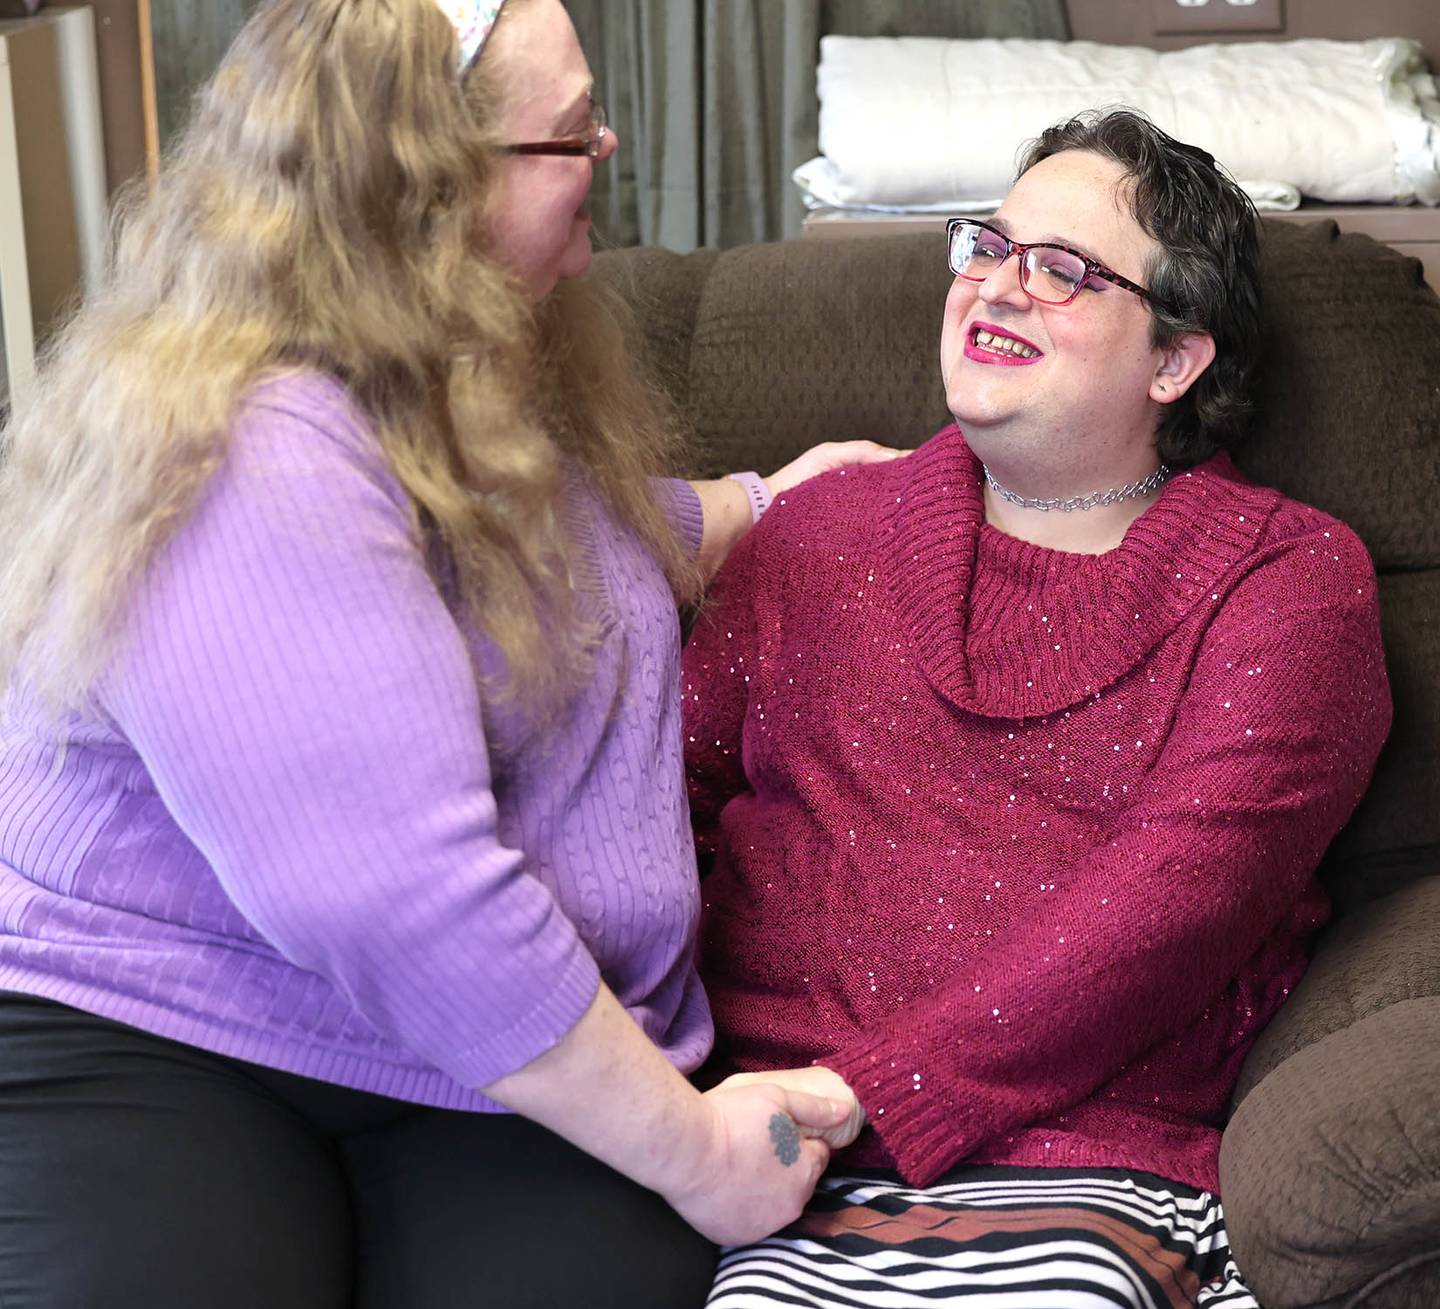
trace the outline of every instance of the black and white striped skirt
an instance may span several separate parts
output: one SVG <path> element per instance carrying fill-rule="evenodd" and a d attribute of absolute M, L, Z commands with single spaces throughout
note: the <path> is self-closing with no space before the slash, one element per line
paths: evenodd
<path fill-rule="evenodd" d="M 930 1309 L 949 1304 L 982 1309 L 1260 1309 L 1231 1259 L 1220 1203 L 1215 1196 L 1145 1174 L 1111 1170 L 969 1167 L 956 1170 L 934 1186 L 916 1189 L 883 1177 L 826 1177 L 800 1221 L 763 1242 L 724 1251 L 707 1309 L 757 1309 L 761 1306 L 799 1306 L 808 1309 Z"/>

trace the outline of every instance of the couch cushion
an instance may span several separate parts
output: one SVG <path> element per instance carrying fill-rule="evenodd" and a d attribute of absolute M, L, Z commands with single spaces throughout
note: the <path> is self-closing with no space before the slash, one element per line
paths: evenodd
<path fill-rule="evenodd" d="M 1421 875 L 1440 871 L 1440 568 L 1413 572 L 1381 572 L 1379 583 L 1383 641 L 1395 710 L 1392 731 L 1378 761 L 1373 783 L 1353 818 L 1331 846 L 1320 873 L 1341 914 L 1357 903 L 1381 896 Z"/>
<path fill-rule="evenodd" d="M 715 476 L 742 465 L 769 471 L 818 440 L 860 436 L 911 446 L 948 421 L 937 367 L 941 312 L 950 281 L 938 232 L 867 238 L 812 238 L 680 256 L 657 251 L 610 252 L 595 261 L 601 278 L 639 288 L 641 336 L 701 442 L 692 473 Z M 1359 531 L 1381 568 L 1440 566 L 1440 301 L 1422 281 L 1419 262 L 1357 234 L 1341 235 L 1331 221 L 1304 225 L 1274 222 L 1264 225 L 1265 368 L 1258 421 L 1236 458 L 1249 475 L 1336 515 Z"/>
<path fill-rule="evenodd" d="M 654 251 L 612 251 L 595 261 L 600 277 L 639 288 L 642 337 L 701 442 L 694 471 L 705 476 L 751 466 L 767 471 L 821 439 L 856 435 L 913 446 L 948 421 L 939 376 L 940 314 L 950 282 L 939 232 L 867 238 L 811 238 L 683 255 Z M 1258 420 L 1236 458 L 1251 477 L 1334 514 L 1359 531 L 1381 569 L 1440 565 L 1440 301 L 1423 282 L 1418 261 L 1329 223 L 1273 223 L 1264 225 L 1264 371 Z"/>
<path fill-rule="evenodd" d="M 633 319 L 630 345 L 642 370 L 665 392 L 688 425 L 693 407 L 689 384 L 691 356 L 696 325 L 700 318 L 700 301 L 710 271 L 719 254 L 713 250 L 700 250 L 683 256 L 660 248 L 648 247 L 601 254 L 595 261 L 598 280 L 628 306 Z"/>
<path fill-rule="evenodd" d="M 1440 565 L 1440 301 L 1423 282 L 1420 263 L 1358 234 L 1340 235 L 1332 222 L 1302 225 L 1266 223 L 1264 246 L 1264 375 L 1259 420 L 1236 460 L 1250 476 L 1337 516 L 1360 533 L 1381 569 Z"/>
<path fill-rule="evenodd" d="M 1356 1309 L 1396 1309 L 1440 1305 L 1440 1133 L 1440 951 L 1440 877 L 1434 875 L 1352 916 L 1334 931 L 1295 994 L 1266 1029 L 1246 1062 L 1221 1154 L 1221 1185 L 1232 1242 L 1250 1285 L 1266 1307 L 1354 1305 Z"/>
<path fill-rule="evenodd" d="M 1220 1178 L 1232 1248 L 1251 1288 L 1267 1309 L 1429 1309 L 1440 1303 L 1440 1140 L 1434 1128 L 1440 1111 L 1440 1059 L 1435 1038 L 1440 1031 L 1440 998 L 1394 1005 L 1296 1054 L 1245 1102 L 1225 1134 Z"/>
<path fill-rule="evenodd" d="M 692 474 L 709 477 L 749 467 L 768 473 L 819 441 L 863 437 L 900 445 L 917 445 L 948 421 L 939 376 L 938 355 L 942 305 L 951 280 L 944 264 L 944 239 L 933 234 L 890 238 L 822 240 L 812 238 L 683 256 L 686 261 L 709 257 L 682 388 L 674 393 L 698 439 Z M 645 354 L 674 357 L 663 338 L 675 331 L 668 315 L 653 320 L 641 304 L 638 310 Z M 595 261 L 600 277 L 613 283 L 619 262 L 643 266 L 649 255 L 628 251 L 603 255 Z"/>

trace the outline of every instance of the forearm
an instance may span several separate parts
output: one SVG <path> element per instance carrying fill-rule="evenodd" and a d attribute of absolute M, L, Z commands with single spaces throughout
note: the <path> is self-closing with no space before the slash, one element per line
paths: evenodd
<path fill-rule="evenodd" d="M 880 446 L 868 440 L 854 441 L 821 443 L 763 479 L 763 488 L 758 488 L 760 504 L 752 505 L 749 490 L 732 478 L 690 483 L 701 502 L 705 514 L 699 560 L 706 577 L 714 576 L 730 552 L 772 500 L 816 475 L 855 466 L 889 461 L 908 452 Z"/>
<path fill-rule="evenodd" d="M 845 1127 L 851 1115 L 852 1100 L 776 1085 L 720 1087 L 701 1095 L 669 1064 L 603 984 L 589 1009 L 559 1044 L 524 1067 L 488 1085 L 485 1093 L 547 1127 L 643 1186 L 656 1191 L 698 1230 L 719 1244 L 740 1244 L 759 1239 L 798 1217 L 829 1157 L 828 1139 L 849 1140 Z"/>
<path fill-rule="evenodd" d="M 690 483 L 700 500 L 704 517 L 698 560 L 707 580 L 719 570 L 733 548 L 754 523 L 749 497 L 740 483 L 728 477 L 709 481 L 694 481 Z"/>
<path fill-rule="evenodd" d="M 703 1162 L 711 1137 L 710 1111 L 700 1093 L 667 1060 L 603 983 L 585 1014 L 558 1044 L 520 1069 L 483 1088 L 486 1095 L 546 1127 L 642 1185 L 666 1195 L 686 1184 Z"/>
<path fill-rule="evenodd" d="M 1253 930 L 1268 934 L 1268 913 L 1256 906 L 1256 928 L 1192 895 L 1182 879 L 1160 878 L 1146 886 L 1137 875 L 1099 894 L 1055 895 L 1056 905 L 1015 926 L 1000 949 L 982 952 L 932 991 L 918 995 L 858 1032 L 820 1060 L 854 1087 L 880 1137 L 906 1177 L 922 1184 L 987 1142 L 1065 1112 L 1117 1077 L 1147 1050 L 1194 1028 L 1209 1004 L 1222 1005 L 1226 985 L 1243 967 Z M 1121 908 L 1112 915 L 1089 908 L 1107 901 Z"/>

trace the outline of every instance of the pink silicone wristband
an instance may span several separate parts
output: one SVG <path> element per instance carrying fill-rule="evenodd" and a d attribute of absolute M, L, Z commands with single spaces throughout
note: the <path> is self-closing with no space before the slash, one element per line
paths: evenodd
<path fill-rule="evenodd" d="M 753 523 L 758 522 L 769 507 L 772 499 L 768 486 L 757 472 L 751 471 L 729 473 L 729 478 L 740 483 L 747 493 L 750 503 Z"/>

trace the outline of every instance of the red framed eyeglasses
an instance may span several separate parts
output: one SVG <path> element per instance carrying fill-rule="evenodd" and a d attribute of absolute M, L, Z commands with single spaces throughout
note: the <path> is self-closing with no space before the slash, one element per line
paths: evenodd
<path fill-rule="evenodd" d="M 956 218 L 947 222 L 947 258 L 951 273 L 970 281 L 983 282 L 1013 254 L 1019 257 L 1020 285 L 1034 301 L 1053 306 L 1070 305 L 1089 282 L 1097 278 L 1117 285 L 1175 315 L 1175 307 L 1145 288 L 1078 250 L 1053 242 L 1018 243 L 993 226 L 979 220 Z"/>

